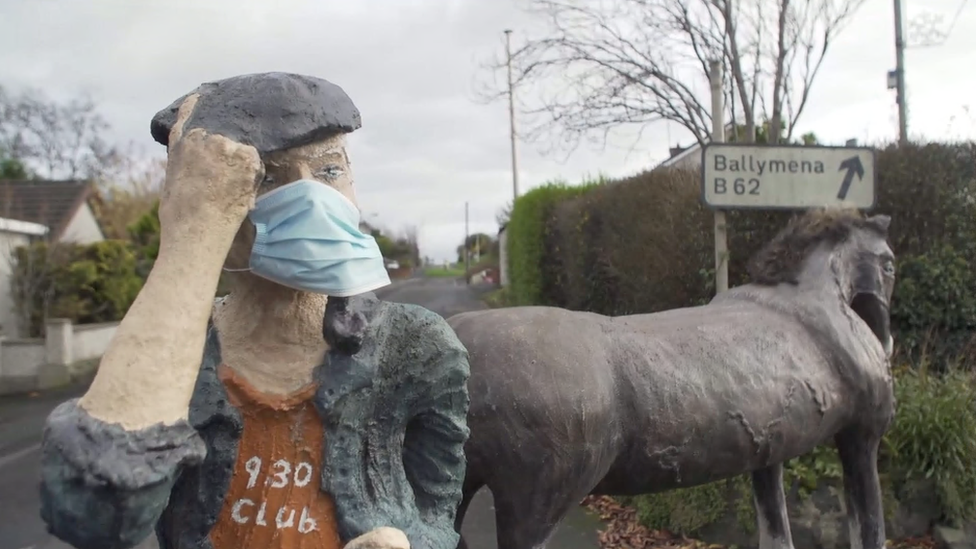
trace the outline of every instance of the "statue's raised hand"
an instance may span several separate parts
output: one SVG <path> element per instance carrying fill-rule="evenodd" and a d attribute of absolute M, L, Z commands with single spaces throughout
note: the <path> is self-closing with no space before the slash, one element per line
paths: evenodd
<path fill-rule="evenodd" d="M 186 122 L 192 115 L 199 96 L 193 93 L 186 98 L 179 108 L 176 121 L 171 130 L 168 143 L 168 158 L 165 183 L 160 203 L 159 214 L 162 232 L 172 231 L 183 232 L 178 227 L 188 228 L 192 231 L 229 231 L 235 233 L 253 206 L 258 182 L 264 177 L 264 168 L 258 152 L 253 146 L 241 144 L 221 135 L 209 133 L 202 128 L 194 128 L 184 134 L 183 129 Z"/>

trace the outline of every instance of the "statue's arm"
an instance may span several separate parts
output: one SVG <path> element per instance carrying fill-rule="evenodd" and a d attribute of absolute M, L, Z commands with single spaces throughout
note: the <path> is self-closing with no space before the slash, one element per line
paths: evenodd
<path fill-rule="evenodd" d="M 81 549 L 112 549 L 132 547 L 149 534 L 169 496 L 169 492 L 181 466 L 201 462 L 207 450 L 188 422 L 189 404 L 200 369 L 211 311 L 223 262 L 253 199 L 255 181 L 262 168 L 256 151 L 196 128 L 182 137 L 182 126 L 197 99 L 191 95 L 181 108 L 171 136 L 165 186 L 159 208 L 161 236 L 158 258 L 140 293 L 127 312 L 101 360 L 93 383 L 81 400 L 64 403 L 49 416 L 42 440 L 42 515 L 52 533 Z"/>
<path fill-rule="evenodd" d="M 419 426 L 406 440 L 403 454 L 404 466 L 411 481 L 421 521 L 405 530 L 413 549 L 454 549 L 459 542 L 454 523 L 461 497 L 466 465 L 464 449 L 469 433 L 466 420 L 469 406 L 467 383 L 469 375 L 468 353 L 445 320 L 430 312 L 429 327 L 422 337 L 433 352 L 423 366 L 423 379 L 427 386 L 422 391 L 425 395 L 414 417 Z"/>

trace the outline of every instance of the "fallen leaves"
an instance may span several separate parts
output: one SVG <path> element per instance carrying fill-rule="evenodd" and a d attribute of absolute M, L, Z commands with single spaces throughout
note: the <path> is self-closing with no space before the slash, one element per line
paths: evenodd
<path fill-rule="evenodd" d="M 938 544 L 934 538 L 930 534 L 929 536 L 908 538 L 897 540 L 889 540 L 888 544 L 887 544 L 890 549 L 935 549 Z"/>
<path fill-rule="evenodd" d="M 607 496 L 588 496 L 580 504 L 597 515 L 606 525 L 599 533 L 599 542 L 601 549 L 727 549 L 723 545 L 711 544 L 661 530 L 651 530 L 640 524 L 635 510 L 626 506 Z M 886 545 L 889 549 L 935 549 L 937 544 L 931 536 L 890 540 Z"/>
<path fill-rule="evenodd" d="M 602 549 L 725 549 L 720 545 L 710 544 L 661 530 L 651 530 L 640 524 L 635 510 L 625 506 L 607 496 L 589 496 L 580 503 L 598 516 L 607 526 L 599 532 L 599 542 Z"/>

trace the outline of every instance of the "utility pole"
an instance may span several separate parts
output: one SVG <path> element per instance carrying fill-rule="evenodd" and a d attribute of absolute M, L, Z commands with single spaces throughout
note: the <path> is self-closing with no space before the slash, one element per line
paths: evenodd
<path fill-rule="evenodd" d="M 721 60 L 711 60 L 710 65 L 709 77 L 711 90 L 711 112 L 713 125 L 711 142 L 716 143 L 725 142 L 723 80 L 723 69 Z M 714 215 L 715 290 L 717 294 L 726 291 L 728 287 L 728 256 L 726 216 L 724 211 L 716 209 Z"/>
<path fill-rule="evenodd" d="M 469 203 L 465 201 L 465 237 L 463 247 L 465 271 L 465 280 L 467 284 L 470 284 L 470 280 L 468 273 L 470 267 L 469 252 L 467 246 L 468 246 L 469 232 Z"/>
<path fill-rule="evenodd" d="M 902 14 L 902 0 L 894 0 L 894 18 L 895 30 L 896 64 L 895 77 L 896 83 L 896 100 L 898 108 L 899 128 L 899 144 L 904 146 L 908 143 L 907 124 L 907 103 L 905 78 L 904 52 L 906 47 L 904 38 Z"/>
<path fill-rule="evenodd" d="M 506 29 L 504 33 L 506 37 L 507 70 L 510 126 L 511 156 L 512 172 L 513 198 L 513 205 L 519 194 L 517 159 L 515 120 L 514 100 L 512 70 L 511 37 L 512 30 Z"/>

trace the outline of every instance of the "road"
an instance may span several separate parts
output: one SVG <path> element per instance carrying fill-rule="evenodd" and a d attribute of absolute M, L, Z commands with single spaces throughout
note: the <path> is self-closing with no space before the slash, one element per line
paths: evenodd
<path fill-rule="evenodd" d="M 0 398 L 0 549 L 71 549 L 67 545 L 47 534 L 38 512 L 38 465 L 40 434 L 46 417 L 61 401 L 83 394 L 84 385 L 38 395 Z M 486 308 L 474 292 L 462 283 L 448 278 L 414 278 L 396 283 L 376 293 L 387 301 L 420 304 L 446 317 L 468 310 Z M 490 493 L 484 491 L 477 496 L 470 507 L 462 530 L 471 549 L 496 549 L 492 503 Z M 568 518 L 555 535 L 549 546 L 555 549 L 591 549 L 597 547 L 597 520 L 578 509 Z M 137 549 L 158 549 L 153 538 L 139 545 Z"/>

